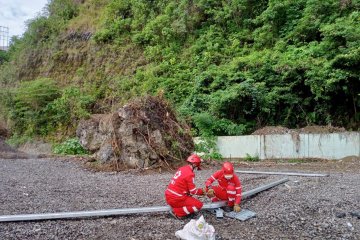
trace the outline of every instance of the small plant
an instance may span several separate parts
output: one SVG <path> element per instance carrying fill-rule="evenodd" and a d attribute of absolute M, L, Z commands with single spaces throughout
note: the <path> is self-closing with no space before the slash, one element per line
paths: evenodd
<path fill-rule="evenodd" d="M 303 163 L 306 161 L 303 159 L 290 159 L 289 158 L 288 163 Z"/>
<path fill-rule="evenodd" d="M 83 148 L 78 139 L 74 138 L 70 138 L 64 142 L 55 146 L 53 150 L 53 151 L 56 154 L 69 155 L 80 155 L 87 154 L 87 151 Z"/>
<path fill-rule="evenodd" d="M 199 139 L 195 145 L 195 151 L 202 154 L 202 158 L 205 159 L 210 159 L 221 160 L 223 157 L 218 151 L 216 143 L 216 137 L 199 137 Z"/>
<path fill-rule="evenodd" d="M 261 159 L 258 158 L 260 157 L 256 155 L 257 156 L 252 156 L 247 153 L 245 159 L 244 160 L 246 161 L 253 162 L 257 162 Z"/>

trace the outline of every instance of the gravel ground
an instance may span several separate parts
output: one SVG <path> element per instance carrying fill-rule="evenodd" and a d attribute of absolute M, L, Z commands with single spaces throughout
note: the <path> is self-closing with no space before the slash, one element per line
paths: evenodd
<path fill-rule="evenodd" d="M 239 165 L 244 170 L 276 170 L 277 166 L 283 170 L 296 171 L 313 170 L 331 172 L 330 177 L 289 177 L 290 181 L 272 189 L 261 193 L 243 202 L 241 207 L 257 212 L 257 217 L 244 222 L 231 219 L 217 220 L 215 216 L 207 212 L 203 212 L 205 219 L 214 226 L 219 239 L 360 239 L 360 219 L 350 214 L 350 212 L 360 212 L 360 185 L 359 160 L 348 168 L 326 167 L 322 170 L 321 166 L 329 163 L 283 164 L 276 163 L 248 164 Z M 173 173 L 158 173 L 144 174 L 124 172 L 96 172 L 85 169 L 80 163 L 73 160 L 49 159 L 0 159 L 0 215 L 60 212 L 86 210 L 140 207 L 165 205 L 163 193 Z M 172 218 L 165 213 L 73 220 L 58 220 L 34 222 L 0 223 L 0 239 L 175 239 L 175 232 L 183 227 L 187 221 L 180 221 Z M 245 174 L 239 174 L 245 191 L 281 178 L 283 176 L 272 176 Z M 204 170 L 196 173 L 196 183 L 200 187 L 216 168 L 209 167 Z"/>

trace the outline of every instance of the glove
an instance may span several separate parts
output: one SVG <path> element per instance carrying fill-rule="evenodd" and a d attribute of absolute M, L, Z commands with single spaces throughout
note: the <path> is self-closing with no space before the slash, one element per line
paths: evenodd
<path fill-rule="evenodd" d="M 210 199 L 211 198 L 215 197 L 214 189 L 210 189 L 207 191 L 207 195 Z"/>
<path fill-rule="evenodd" d="M 236 212 L 240 212 L 241 208 L 238 204 L 235 204 L 233 209 L 235 213 Z"/>

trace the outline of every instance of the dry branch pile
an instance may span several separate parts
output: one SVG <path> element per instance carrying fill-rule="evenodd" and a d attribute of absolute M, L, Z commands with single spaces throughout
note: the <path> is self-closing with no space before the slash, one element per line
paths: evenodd
<path fill-rule="evenodd" d="M 77 129 L 77 134 L 82 145 L 93 154 L 94 152 L 94 157 L 104 163 L 116 163 L 116 167 L 145 168 L 154 166 L 171 165 L 177 164 L 186 158 L 194 149 L 194 144 L 187 125 L 179 122 L 176 117 L 175 113 L 164 99 L 160 97 L 147 96 L 133 101 L 124 106 L 114 113 L 101 115 L 93 115 L 90 119 L 81 121 Z"/>

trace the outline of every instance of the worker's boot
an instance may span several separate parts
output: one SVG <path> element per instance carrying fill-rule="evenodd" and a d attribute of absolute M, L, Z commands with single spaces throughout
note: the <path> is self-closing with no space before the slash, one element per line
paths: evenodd
<path fill-rule="evenodd" d="M 179 220 L 183 220 L 187 218 L 187 216 L 180 217 L 175 214 L 171 209 L 169 212 L 170 216 L 174 218 L 175 219 Z"/>
<path fill-rule="evenodd" d="M 169 212 L 169 213 L 172 217 L 178 220 L 194 219 L 196 219 L 198 217 L 198 213 L 192 213 L 185 216 L 180 216 L 182 217 L 177 216 L 171 209 Z"/>
<path fill-rule="evenodd" d="M 197 213 L 190 213 L 192 214 L 188 214 L 186 217 L 186 218 L 191 219 L 195 219 L 199 216 L 198 215 Z"/>

